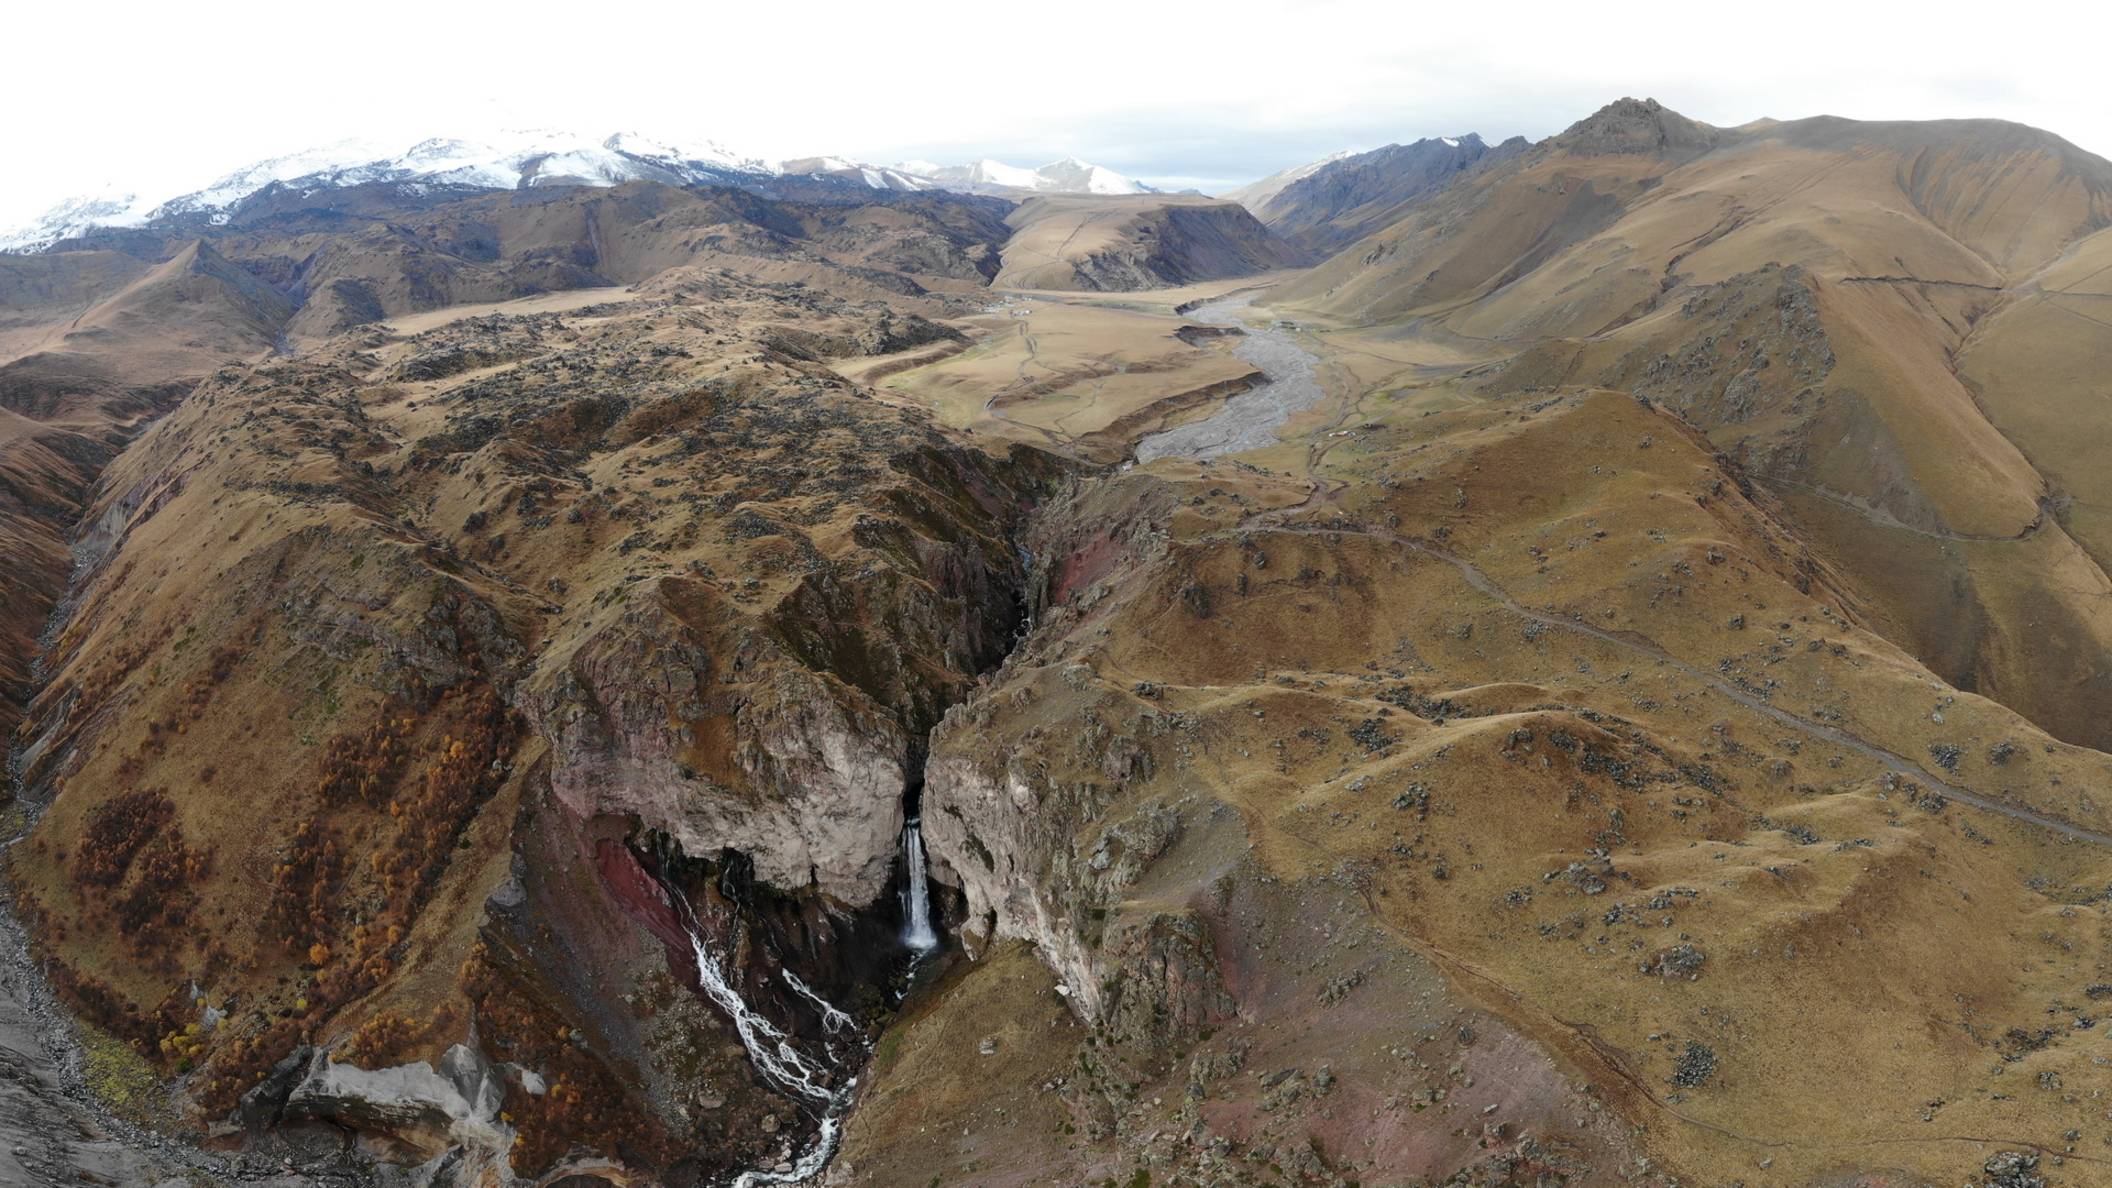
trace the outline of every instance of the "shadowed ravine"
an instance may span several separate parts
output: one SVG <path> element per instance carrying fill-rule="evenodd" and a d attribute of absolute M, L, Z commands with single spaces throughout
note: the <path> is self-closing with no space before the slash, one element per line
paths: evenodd
<path fill-rule="evenodd" d="M 807 1109 L 820 1108 L 816 1134 L 810 1146 L 784 1171 L 749 1170 L 735 1177 L 735 1188 L 803 1181 L 823 1169 L 837 1149 L 842 1116 L 857 1088 L 856 1076 L 844 1077 L 839 1085 L 830 1083 L 840 1072 L 840 1062 L 850 1059 L 831 1042 L 824 1057 L 802 1053 L 788 1033 L 753 1009 L 731 984 L 691 905 L 678 888 L 662 885 L 674 906 L 692 945 L 699 984 L 706 996 L 730 1019 L 755 1068 L 773 1085 Z M 818 1010 L 828 1033 L 854 1030 L 850 1018 L 811 990 L 790 969 L 780 973 L 789 987 Z"/>

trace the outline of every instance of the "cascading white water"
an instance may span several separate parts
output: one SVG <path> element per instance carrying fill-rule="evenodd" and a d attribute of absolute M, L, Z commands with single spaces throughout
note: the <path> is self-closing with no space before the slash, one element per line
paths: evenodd
<path fill-rule="evenodd" d="M 836 1094 L 825 1083 L 826 1071 L 797 1050 L 786 1033 L 774 1023 L 751 1009 L 726 979 L 719 964 L 699 932 L 694 930 L 689 933 L 697 963 L 700 983 L 707 994 L 733 1021 L 739 1036 L 757 1068 L 771 1081 L 788 1093 L 819 1102 L 830 1102 Z"/>
<path fill-rule="evenodd" d="M 905 826 L 903 845 L 908 872 L 908 884 L 905 893 L 905 925 L 902 939 L 907 946 L 922 953 L 937 947 L 939 941 L 930 919 L 930 904 L 925 855 L 918 818 L 911 818 Z"/>
<path fill-rule="evenodd" d="M 814 1144 L 783 1171 L 749 1170 L 736 1177 L 732 1188 L 757 1188 L 762 1185 L 800 1184 L 820 1173 L 831 1160 L 840 1141 L 841 1118 L 857 1087 L 855 1078 L 832 1090 L 825 1081 L 829 1070 L 800 1052 L 783 1029 L 751 1008 L 731 984 L 686 899 L 669 888 L 667 894 L 675 904 L 693 948 L 700 985 L 711 1000 L 730 1017 L 752 1062 L 765 1078 L 789 1094 L 822 1105 L 823 1112 Z M 791 971 L 783 970 L 786 983 L 817 1007 L 827 1032 L 855 1025 L 846 1014 L 819 996 Z"/>
<path fill-rule="evenodd" d="M 847 1014 L 822 998 L 790 969 L 780 970 L 782 979 L 796 992 L 816 1007 L 822 1018 L 825 1032 L 831 1034 L 854 1029 L 855 1024 Z"/>

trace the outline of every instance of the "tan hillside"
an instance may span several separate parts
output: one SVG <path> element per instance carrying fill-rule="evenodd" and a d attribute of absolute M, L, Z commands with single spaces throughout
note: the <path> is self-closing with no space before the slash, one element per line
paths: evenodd
<path fill-rule="evenodd" d="M 925 812 L 941 879 L 964 887 L 968 945 L 1030 942 L 1054 980 L 1024 977 L 1005 948 L 906 1029 L 853 1128 L 845 1183 L 911 1183 L 916 1168 L 995 1183 L 1078 1182 L 1138 1165 L 1188 1183 L 1270 1182 L 1237 1152 L 1274 1150 L 1289 1179 L 1418 1183 L 1466 1172 L 1492 1183 L 1597 1182 L 1640 1159 L 1683 1182 L 1943 1183 L 2009 1145 L 2104 1130 L 2088 1109 L 2090 1032 L 2045 1026 L 2100 973 L 2089 911 L 2066 908 L 2106 876 L 2110 820 L 2085 788 L 2112 772 L 2105 755 L 2056 743 L 2002 706 L 1952 690 L 1860 623 L 1834 576 L 1673 417 L 1605 393 L 1433 414 L 1383 412 L 1306 483 L 1230 465 L 1155 463 L 1041 520 L 1039 632 L 936 736 Z M 1036 1062 L 1046 1040 L 1008 1025 L 1067 999 L 1093 1026 L 1074 1067 L 1025 1066 L 1026 1094 L 971 1043 L 992 1035 L 999 1057 Z M 906 1134 L 895 1102 L 955 1082 L 987 1085 Z M 2006 955 L 1962 970 L 1958 952 Z"/>
<path fill-rule="evenodd" d="M 0 542 L 8 559 L 0 584 L 0 725 L 12 730 L 31 691 L 30 670 L 37 642 L 74 566 L 67 545 L 100 470 L 136 431 L 211 369 L 268 355 L 291 310 L 287 300 L 209 247 L 195 241 L 158 266 L 107 252 L 70 252 L 37 257 L 0 256 Z"/>
<path fill-rule="evenodd" d="M 2112 643 L 2105 573 L 2070 536 L 2067 494 L 2001 426 L 1960 369 L 1964 358 L 2015 302 L 2038 299 L 2035 275 L 2112 220 L 2112 166 L 2041 131 L 1989 121 L 1875 124 L 1825 118 L 1710 130 L 1644 104 L 1622 103 L 1433 203 L 1322 266 L 1287 292 L 1286 301 L 1332 317 L 1397 325 L 1420 338 L 1482 342 L 1491 358 L 1514 354 L 1487 381 L 1509 391 L 1585 382 L 1613 384 L 1669 402 L 1774 485 L 1812 541 L 1858 580 L 1889 632 L 1955 682 L 2002 698 L 2068 739 L 2103 742 L 2107 687 L 2076 638 Z M 2112 341 L 2084 332 L 2065 350 L 2112 351 Z"/>
<path fill-rule="evenodd" d="M 1246 275 L 1303 262 L 1297 252 L 1277 240 L 1244 208 L 1233 202 L 1162 195 L 1112 197 L 1067 195 L 1035 197 L 1021 204 L 1006 220 L 1013 234 L 1005 241 L 1000 268 L 991 283 L 1002 288 L 1058 290 L 1136 290 Z"/>

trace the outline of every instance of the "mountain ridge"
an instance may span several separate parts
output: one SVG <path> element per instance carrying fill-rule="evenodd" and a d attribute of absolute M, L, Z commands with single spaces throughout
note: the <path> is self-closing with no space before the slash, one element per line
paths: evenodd
<path fill-rule="evenodd" d="M 605 187 L 643 179 L 679 186 L 720 184 L 768 191 L 776 182 L 804 180 L 841 186 L 851 194 L 864 190 L 912 192 L 935 189 L 1004 196 L 1037 193 L 1134 194 L 1154 190 L 1106 168 L 1070 156 L 1029 171 L 986 159 L 966 166 L 928 166 L 930 176 L 902 166 L 877 166 L 828 155 L 773 160 L 739 154 L 711 140 L 677 144 L 623 131 L 599 139 L 566 132 L 527 130 L 488 140 L 435 137 L 393 154 L 372 141 L 348 141 L 262 160 L 228 173 L 200 189 L 157 200 L 129 192 L 65 199 L 29 224 L 0 231 L 0 254 L 38 251 L 96 230 L 136 228 L 192 221 L 215 226 L 229 221 L 247 202 L 276 189 L 303 191 L 389 184 L 412 198 L 432 187 L 463 193 L 569 185 Z"/>

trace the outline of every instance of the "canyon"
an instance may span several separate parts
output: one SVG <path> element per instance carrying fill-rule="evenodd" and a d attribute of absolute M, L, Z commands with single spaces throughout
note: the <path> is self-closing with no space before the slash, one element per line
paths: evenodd
<path fill-rule="evenodd" d="M 11 731 L 0 1014 L 0 1168 L 32 1181 L 440 1185 L 1416 1184 L 2083 1185 L 2112 1167 L 2096 1038 L 2108 990 L 2107 580 L 2093 454 L 2112 318 L 2112 165 L 2047 133 L 1991 121 L 1704 123 L 1627 98 L 1536 144 L 1459 136 L 1313 162 L 1227 200 L 1133 192 L 974 192 L 669 176 L 405 195 L 399 178 L 245 197 L 224 223 L 149 219 L 0 259 L 0 535 L 9 551 L 0 708 Z"/>

